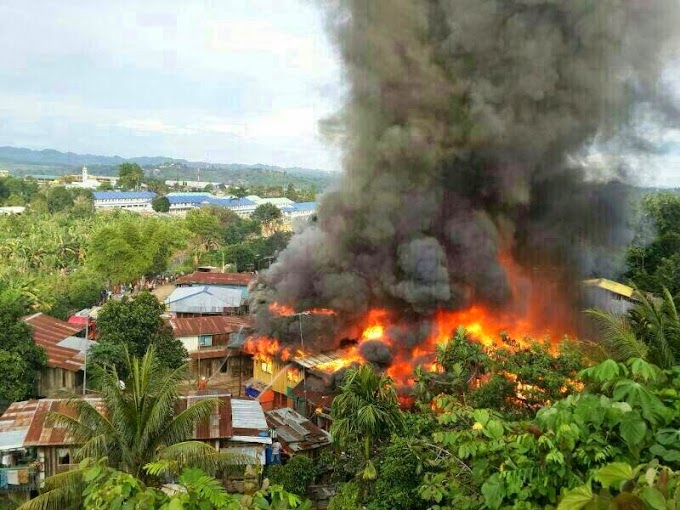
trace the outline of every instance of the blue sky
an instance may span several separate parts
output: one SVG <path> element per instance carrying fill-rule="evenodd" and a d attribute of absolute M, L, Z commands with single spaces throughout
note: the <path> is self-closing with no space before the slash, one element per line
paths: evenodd
<path fill-rule="evenodd" d="M 121 156 L 160 155 L 218 162 L 262 163 L 338 170 L 338 155 L 319 137 L 318 122 L 338 107 L 342 93 L 338 60 L 325 34 L 321 14 L 309 0 L 183 0 L 94 2 L 79 0 L 60 2 L 37 0 L 5 0 L 0 7 L 0 144 Z"/>

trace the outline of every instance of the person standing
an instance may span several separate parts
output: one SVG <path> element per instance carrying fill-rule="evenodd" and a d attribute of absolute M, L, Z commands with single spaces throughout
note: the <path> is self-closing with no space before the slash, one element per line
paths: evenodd
<path fill-rule="evenodd" d="M 281 454 L 282 446 L 280 442 L 279 442 L 277 438 L 273 443 L 272 446 L 272 464 L 281 464 Z"/>

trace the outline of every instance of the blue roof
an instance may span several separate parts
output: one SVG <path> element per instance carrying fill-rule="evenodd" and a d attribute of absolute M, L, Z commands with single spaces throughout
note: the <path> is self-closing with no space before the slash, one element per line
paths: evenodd
<path fill-rule="evenodd" d="M 150 199 L 156 196 L 156 192 L 146 191 L 141 191 L 137 192 L 131 191 L 98 191 L 93 193 L 94 200 L 121 199 Z"/>
<path fill-rule="evenodd" d="M 189 193 L 187 194 L 176 194 L 168 195 L 167 197 L 171 204 L 188 203 L 196 205 L 212 205 L 229 208 L 234 207 L 252 206 L 256 204 L 252 201 L 244 198 L 238 199 L 224 198 L 220 198 L 207 194 Z"/>
<path fill-rule="evenodd" d="M 317 202 L 302 202 L 300 203 L 295 203 L 289 206 L 285 209 L 292 211 L 302 212 L 315 211 L 318 205 Z"/>
<path fill-rule="evenodd" d="M 207 194 L 173 194 L 171 195 L 167 195 L 170 204 L 186 203 L 199 204 L 204 203 L 208 203 L 211 197 Z"/>

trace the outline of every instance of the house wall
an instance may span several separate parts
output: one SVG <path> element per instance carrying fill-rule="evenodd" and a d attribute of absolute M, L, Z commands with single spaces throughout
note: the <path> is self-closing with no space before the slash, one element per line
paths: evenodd
<path fill-rule="evenodd" d="M 291 385 L 287 377 L 287 365 L 281 363 L 275 359 L 268 363 L 263 362 L 253 358 L 253 377 L 259 381 L 267 384 L 271 384 L 271 389 L 286 396 L 289 391 L 295 385 Z"/>
<path fill-rule="evenodd" d="M 41 372 L 37 384 L 37 394 L 44 396 L 50 396 L 56 392 L 65 390 L 70 391 L 74 391 L 82 385 L 82 372 L 76 373 L 59 368 L 49 367 L 45 367 Z"/>
<path fill-rule="evenodd" d="M 182 343 L 188 352 L 193 352 L 198 351 L 199 347 L 198 346 L 198 336 L 183 336 L 178 338 Z"/>

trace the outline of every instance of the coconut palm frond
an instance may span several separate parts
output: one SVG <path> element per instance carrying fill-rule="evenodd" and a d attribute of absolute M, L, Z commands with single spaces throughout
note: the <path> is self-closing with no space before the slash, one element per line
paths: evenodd
<path fill-rule="evenodd" d="M 43 491 L 40 495 L 22 504 L 17 510 L 75 510 L 82 507 L 82 495 L 84 487 L 81 470 L 73 470 L 54 475 L 45 479 Z"/>
<path fill-rule="evenodd" d="M 184 410 L 178 414 L 169 422 L 159 438 L 167 445 L 183 442 L 192 435 L 194 424 L 208 419 L 218 408 L 219 402 L 217 399 L 210 398 L 195 402 L 190 405 Z"/>
<path fill-rule="evenodd" d="M 643 342 L 638 339 L 629 322 L 626 318 L 605 312 L 599 309 L 588 309 L 586 314 L 593 318 L 598 326 L 602 335 L 601 339 L 608 349 L 610 357 L 618 361 L 624 361 L 633 357 L 646 358 L 648 353 L 648 347 Z"/>
<path fill-rule="evenodd" d="M 214 473 L 221 470 L 242 472 L 245 466 L 257 464 L 259 460 L 248 455 L 232 452 L 220 452 L 211 446 L 199 441 L 185 441 L 185 442 L 174 444 L 162 449 L 158 455 L 159 462 L 168 461 L 167 468 L 172 468 L 177 470 L 175 474 L 177 474 L 187 467 L 199 468 L 210 473 Z"/>

